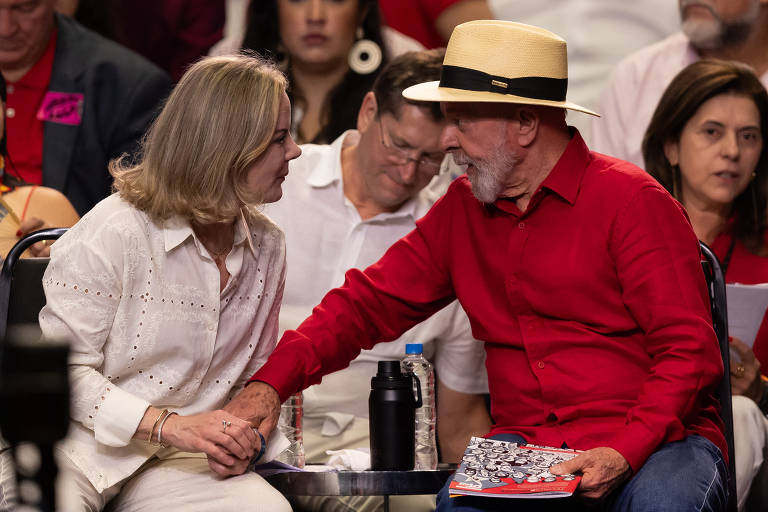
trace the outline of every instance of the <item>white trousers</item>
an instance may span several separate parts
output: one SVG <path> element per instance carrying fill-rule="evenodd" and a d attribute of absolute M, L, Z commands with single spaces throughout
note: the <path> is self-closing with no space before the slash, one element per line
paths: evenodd
<path fill-rule="evenodd" d="M 164 511 L 207 512 L 214 510 L 246 512 L 290 512 L 291 508 L 286 499 L 260 476 L 250 472 L 234 477 L 222 478 L 214 474 L 209 468 L 206 460 L 202 454 L 178 453 L 167 459 L 152 458 L 128 479 L 99 493 L 82 473 L 62 455 L 58 457 L 60 475 L 57 484 L 57 512 L 97 512 L 103 509 L 112 512 Z"/>
<path fill-rule="evenodd" d="M 734 427 L 734 443 L 738 508 L 742 511 L 749 496 L 750 490 L 764 463 L 768 446 L 768 421 L 753 400 L 743 396 L 733 396 L 732 400 Z"/>

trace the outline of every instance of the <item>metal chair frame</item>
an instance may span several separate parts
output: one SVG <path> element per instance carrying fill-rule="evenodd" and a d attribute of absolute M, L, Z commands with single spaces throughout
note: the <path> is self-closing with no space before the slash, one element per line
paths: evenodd
<path fill-rule="evenodd" d="M 724 370 L 723 377 L 717 387 L 716 394 L 721 406 L 720 415 L 725 427 L 725 434 L 728 450 L 728 495 L 727 508 L 728 512 L 737 512 L 737 502 L 735 472 L 734 434 L 730 376 L 730 353 L 728 335 L 727 302 L 725 280 L 719 261 L 713 251 L 704 243 L 700 242 L 701 253 L 703 257 L 702 264 L 707 284 L 707 288 L 710 301 L 714 329 L 718 339 Z"/>
<path fill-rule="evenodd" d="M 14 303 L 11 299 L 14 276 L 14 270 L 18 263 L 26 260 L 21 260 L 21 256 L 25 250 L 35 243 L 45 240 L 52 240 L 57 239 L 67 231 L 67 228 L 50 228 L 36 231 L 25 236 L 18 241 L 11 249 L 3 262 L 0 272 L 0 348 L 6 337 L 9 319 L 13 323 L 14 319 L 12 314 L 8 316 Z M 47 258 L 45 258 L 45 264 L 47 265 Z"/>

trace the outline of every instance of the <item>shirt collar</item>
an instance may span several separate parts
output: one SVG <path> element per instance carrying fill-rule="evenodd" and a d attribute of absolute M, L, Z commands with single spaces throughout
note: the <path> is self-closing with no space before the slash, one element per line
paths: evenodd
<path fill-rule="evenodd" d="M 169 252 L 184 242 L 189 238 L 192 237 L 198 247 L 202 246 L 202 243 L 194 232 L 189 221 L 179 216 L 174 216 L 164 221 L 163 226 L 164 244 L 166 252 Z M 236 218 L 233 247 L 241 244 L 246 243 L 255 258 L 256 254 L 251 234 L 243 210 L 241 210 Z"/>
<path fill-rule="evenodd" d="M 347 130 L 334 140 L 330 146 L 333 150 L 331 153 L 336 160 L 330 165 L 316 165 L 308 175 L 307 182 L 311 187 L 318 188 L 325 187 L 335 182 L 340 182 L 342 178 L 341 155 L 343 148 L 354 144 L 358 142 L 360 134 L 355 130 Z"/>
<path fill-rule="evenodd" d="M 529 203 L 528 210 L 532 209 L 542 199 L 542 190 L 546 189 L 554 193 L 573 206 L 576 199 L 584 173 L 591 160 L 590 151 L 576 128 L 570 127 L 571 139 L 563 153 L 532 197 Z M 516 215 L 522 215 L 512 198 L 500 198 L 495 201 L 494 206 L 502 211 Z"/>
<path fill-rule="evenodd" d="M 37 61 L 15 84 L 33 89 L 43 90 L 47 90 L 49 85 L 53 66 L 58 30 L 54 27 L 45 51 Z"/>
<path fill-rule="evenodd" d="M 541 184 L 540 189 L 545 188 L 557 194 L 570 204 L 573 205 L 576 199 L 584 173 L 591 160 L 590 152 L 583 139 L 576 128 L 569 127 L 572 136 L 568 145 L 558 161 Z"/>

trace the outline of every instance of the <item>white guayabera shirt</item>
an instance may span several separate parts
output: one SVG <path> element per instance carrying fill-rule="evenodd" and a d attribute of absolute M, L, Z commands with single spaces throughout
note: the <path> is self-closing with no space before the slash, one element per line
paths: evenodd
<path fill-rule="evenodd" d="M 115 194 L 99 203 L 52 247 L 51 260 L 43 280 L 48 303 L 40 313 L 40 324 L 45 337 L 61 337 L 70 340 L 71 424 L 67 439 L 61 444 L 64 452 L 100 492 L 130 475 L 159 448 L 132 437 L 149 404 L 187 415 L 221 408 L 243 385 L 264 362 L 275 346 L 278 329 L 278 314 L 285 278 L 285 253 L 283 233 L 266 217 L 253 209 L 245 210 L 235 224 L 235 243 L 225 262 L 231 276 L 224 290 L 220 292 L 220 272 L 187 221 L 175 217 L 159 225 Z"/>

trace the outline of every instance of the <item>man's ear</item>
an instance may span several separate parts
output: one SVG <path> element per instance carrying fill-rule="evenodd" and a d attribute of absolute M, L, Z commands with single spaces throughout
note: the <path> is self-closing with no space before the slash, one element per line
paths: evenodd
<path fill-rule="evenodd" d="M 378 108 L 375 94 L 370 90 L 364 97 L 360 108 L 358 112 L 357 123 L 357 130 L 362 133 L 366 132 L 370 125 L 375 122 L 378 112 Z"/>
<path fill-rule="evenodd" d="M 527 147 L 531 145 L 536 138 L 540 122 L 540 117 L 539 112 L 535 108 L 525 105 L 516 106 L 514 117 L 519 127 L 518 132 L 516 135 L 518 143 L 521 147 Z"/>
<path fill-rule="evenodd" d="M 679 163 L 679 145 L 677 141 L 669 140 L 664 143 L 663 150 L 666 158 L 671 166 L 677 166 Z"/>

